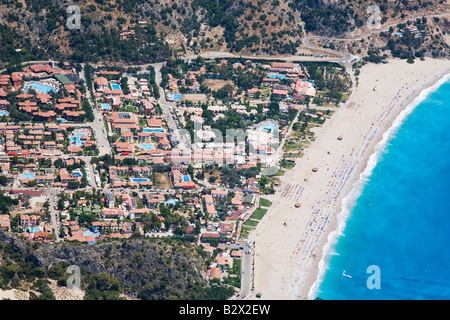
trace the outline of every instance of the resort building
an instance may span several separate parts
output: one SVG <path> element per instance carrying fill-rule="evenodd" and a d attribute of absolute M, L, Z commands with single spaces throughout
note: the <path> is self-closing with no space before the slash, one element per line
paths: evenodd
<path fill-rule="evenodd" d="M 115 206 L 115 198 L 113 194 L 109 192 L 105 192 L 105 203 L 108 207 L 109 208 L 114 208 Z"/>
<path fill-rule="evenodd" d="M 10 219 L 9 215 L 5 214 L 1 215 L 0 216 L 0 228 L 4 230 L 9 231 L 10 229 Z"/>
<path fill-rule="evenodd" d="M 274 89 L 272 92 L 272 97 L 274 98 L 281 99 L 285 99 L 287 96 L 288 92 L 289 91 L 285 90 Z"/>
<path fill-rule="evenodd" d="M 127 131 L 136 132 L 139 128 L 139 120 L 136 114 L 129 112 L 112 112 L 108 119 L 111 123 L 111 128 L 114 133 L 119 133 L 119 134 L 123 133 Z"/>
<path fill-rule="evenodd" d="M 228 192 L 224 190 L 213 190 L 212 189 L 211 194 L 214 199 L 220 198 L 223 199 L 227 197 L 228 196 Z"/>
<path fill-rule="evenodd" d="M 36 215 L 22 215 L 20 216 L 19 225 L 24 228 L 29 227 L 33 227 L 38 225 L 39 224 L 40 216 Z"/>
<path fill-rule="evenodd" d="M 103 91 L 109 87 L 109 85 L 108 80 L 104 77 L 99 77 L 95 79 L 95 83 L 98 91 Z"/>
<path fill-rule="evenodd" d="M 295 89 L 294 89 L 298 94 L 305 95 L 313 97 L 315 97 L 316 93 L 316 89 L 314 87 L 313 83 L 309 81 L 305 80 L 298 80 L 295 85 Z"/>
<path fill-rule="evenodd" d="M 81 181 L 81 179 L 79 176 L 71 174 L 68 173 L 67 169 L 63 168 L 60 171 L 60 179 L 61 183 L 68 183 L 71 181 Z"/>
<path fill-rule="evenodd" d="M 195 186 L 190 176 L 186 171 L 187 167 L 186 165 L 181 165 L 177 166 L 173 166 L 172 169 L 172 182 L 174 187 L 177 188 L 194 188 Z"/>

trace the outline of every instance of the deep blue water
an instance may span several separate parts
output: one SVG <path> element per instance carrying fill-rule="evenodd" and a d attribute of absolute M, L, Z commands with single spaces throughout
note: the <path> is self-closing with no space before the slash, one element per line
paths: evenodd
<path fill-rule="evenodd" d="M 383 150 L 375 167 L 350 213 L 343 233 L 332 248 L 332 253 L 325 261 L 326 268 L 316 296 L 325 299 L 450 299 L 450 79 L 432 92 L 409 114 Z M 379 267 L 379 288 L 369 289 L 367 285 L 368 278 L 375 275 L 371 270 L 368 274 L 368 267 L 373 265 Z M 343 275 L 344 270 L 351 278 Z"/>

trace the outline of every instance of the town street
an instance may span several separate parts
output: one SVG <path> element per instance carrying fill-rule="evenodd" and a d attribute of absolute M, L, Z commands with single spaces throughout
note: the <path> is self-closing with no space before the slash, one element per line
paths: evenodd
<path fill-rule="evenodd" d="M 93 129 L 96 141 L 96 144 L 99 150 L 99 156 L 103 156 L 103 155 L 107 154 L 111 155 L 111 149 L 109 141 L 107 132 L 106 132 L 103 120 L 103 115 L 101 111 L 97 109 L 95 105 L 93 104 L 90 89 L 86 87 L 86 97 L 90 104 L 92 108 L 94 115 L 94 121 L 80 125 L 81 126 L 85 126 L 90 127 Z M 84 81 L 85 85 L 87 85 L 86 81 L 85 72 L 84 73 L 85 68 L 85 64 L 82 64 L 82 69 L 79 74 L 81 79 Z"/>
<path fill-rule="evenodd" d="M 165 63 L 159 63 L 150 65 L 155 69 L 155 81 L 158 86 L 159 90 L 159 95 L 158 104 L 160 105 L 163 115 L 168 127 L 171 130 L 173 130 L 171 136 L 171 142 L 175 145 L 180 149 L 185 150 L 187 145 L 182 137 L 180 130 L 179 124 L 175 119 L 176 116 L 174 112 L 175 111 L 176 103 L 167 101 L 165 92 L 161 85 L 162 77 L 161 73 L 161 69 Z"/>

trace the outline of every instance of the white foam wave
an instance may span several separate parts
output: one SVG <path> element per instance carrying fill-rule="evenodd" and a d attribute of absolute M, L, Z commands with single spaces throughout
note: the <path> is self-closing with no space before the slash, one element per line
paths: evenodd
<path fill-rule="evenodd" d="M 403 122 L 412 111 L 433 92 L 450 79 L 450 74 L 447 74 L 432 86 L 421 91 L 419 95 L 403 110 L 400 113 L 393 122 L 392 126 L 384 133 L 381 139 L 374 148 L 374 152 L 369 158 L 366 167 L 360 175 L 358 180 L 353 184 L 353 188 L 347 196 L 342 199 L 341 211 L 337 214 L 337 227 L 335 231 L 330 232 L 327 238 L 327 243 L 323 246 L 322 253 L 322 257 L 319 263 L 319 268 L 318 277 L 309 291 L 308 295 L 308 299 L 316 299 L 321 282 L 322 283 L 325 272 L 329 269 L 328 264 L 330 257 L 340 253 L 336 252 L 335 247 L 339 239 L 344 233 L 346 223 L 351 212 L 363 190 L 366 183 L 370 181 L 370 177 L 379 160 L 383 155 L 391 139 L 396 133 Z"/>

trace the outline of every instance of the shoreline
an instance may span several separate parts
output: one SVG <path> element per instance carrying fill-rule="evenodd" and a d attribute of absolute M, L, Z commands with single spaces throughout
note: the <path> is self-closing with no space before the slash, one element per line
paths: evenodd
<path fill-rule="evenodd" d="M 314 282 L 310 281 L 309 290 L 307 295 L 308 299 L 315 299 L 327 268 L 329 257 L 332 251 L 346 227 L 348 219 L 353 208 L 362 192 L 368 178 L 370 177 L 387 145 L 406 119 L 425 98 L 450 78 L 450 70 L 446 70 L 421 86 L 420 90 L 417 94 L 409 96 L 404 104 L 404 109 L 399 110 L 392 118 L 390 122 L 385 125 L 386 129 L 380 135 L 373 146 L 369 150 L 367 158 L 362 160 L 365 166 L 361 166 L 359 170 L 355 172 L 355 176 L 348 188 L 337 207 L 338 213 L 332 221 L 331 227 L 333 229 L 323 241 L 321 245 L 322 253 L 320 261 L 317 264 L 317 268 L 314 273 L 311 273 L 311 277 L 316 279 Z M 351 205 L 342 205 L 348 199 Z M 416 102 L 417 99 L 426 91 L 425 95 Z"/>
<path fill-rule="evenodd" d="M 429 59 L 410 65 L 397 59 L 391 59 L 387 65 L 365 65 L 361 71 L 359 84 L 345 105 L 340 107 L 337 113 L 327 121 L 317 135 L 317 139 L 307 150 L 303 158 L 299 158 L 282 190 L 275 195 L 278 197 L 264 221 L 251 235 L 255 242 L 255 292 L 262 292 L 263 299 L 311 299 L 317 290 L 326 266 L 326 260 L 338 237 L 345 228 L 345 223 L 351 210 L 342 203 L 352 199 L 353 194 L 364 186 L 364 173 L 368 167 L 370 159 L 384 149 L 385 142 L 379 149 L 380 142 L 391 137 L 390 131 L 399 117 L 423 91 L 436 85 L 450 70 L 449 61 Z M 313 163 L 320 163 L 320 173 L 311 174 L 310 169 Z M 292 200 L 303 202 L 301 210 L 292 209 Z M 338 144 L 335 139 L 342 133 L 346 142 Z M 380 84 L 387 94 L 380 95 L 376 92 Z M 379 83 L 374 78 L 383 78 L 387 79 Z M 284 222 L 288 221 L 288 227 L 279 227 Z M 332 155 L 325 155 L 324 150 L 330 150 Z M 390 72 L 394 74 L 391 79 Z"/>

